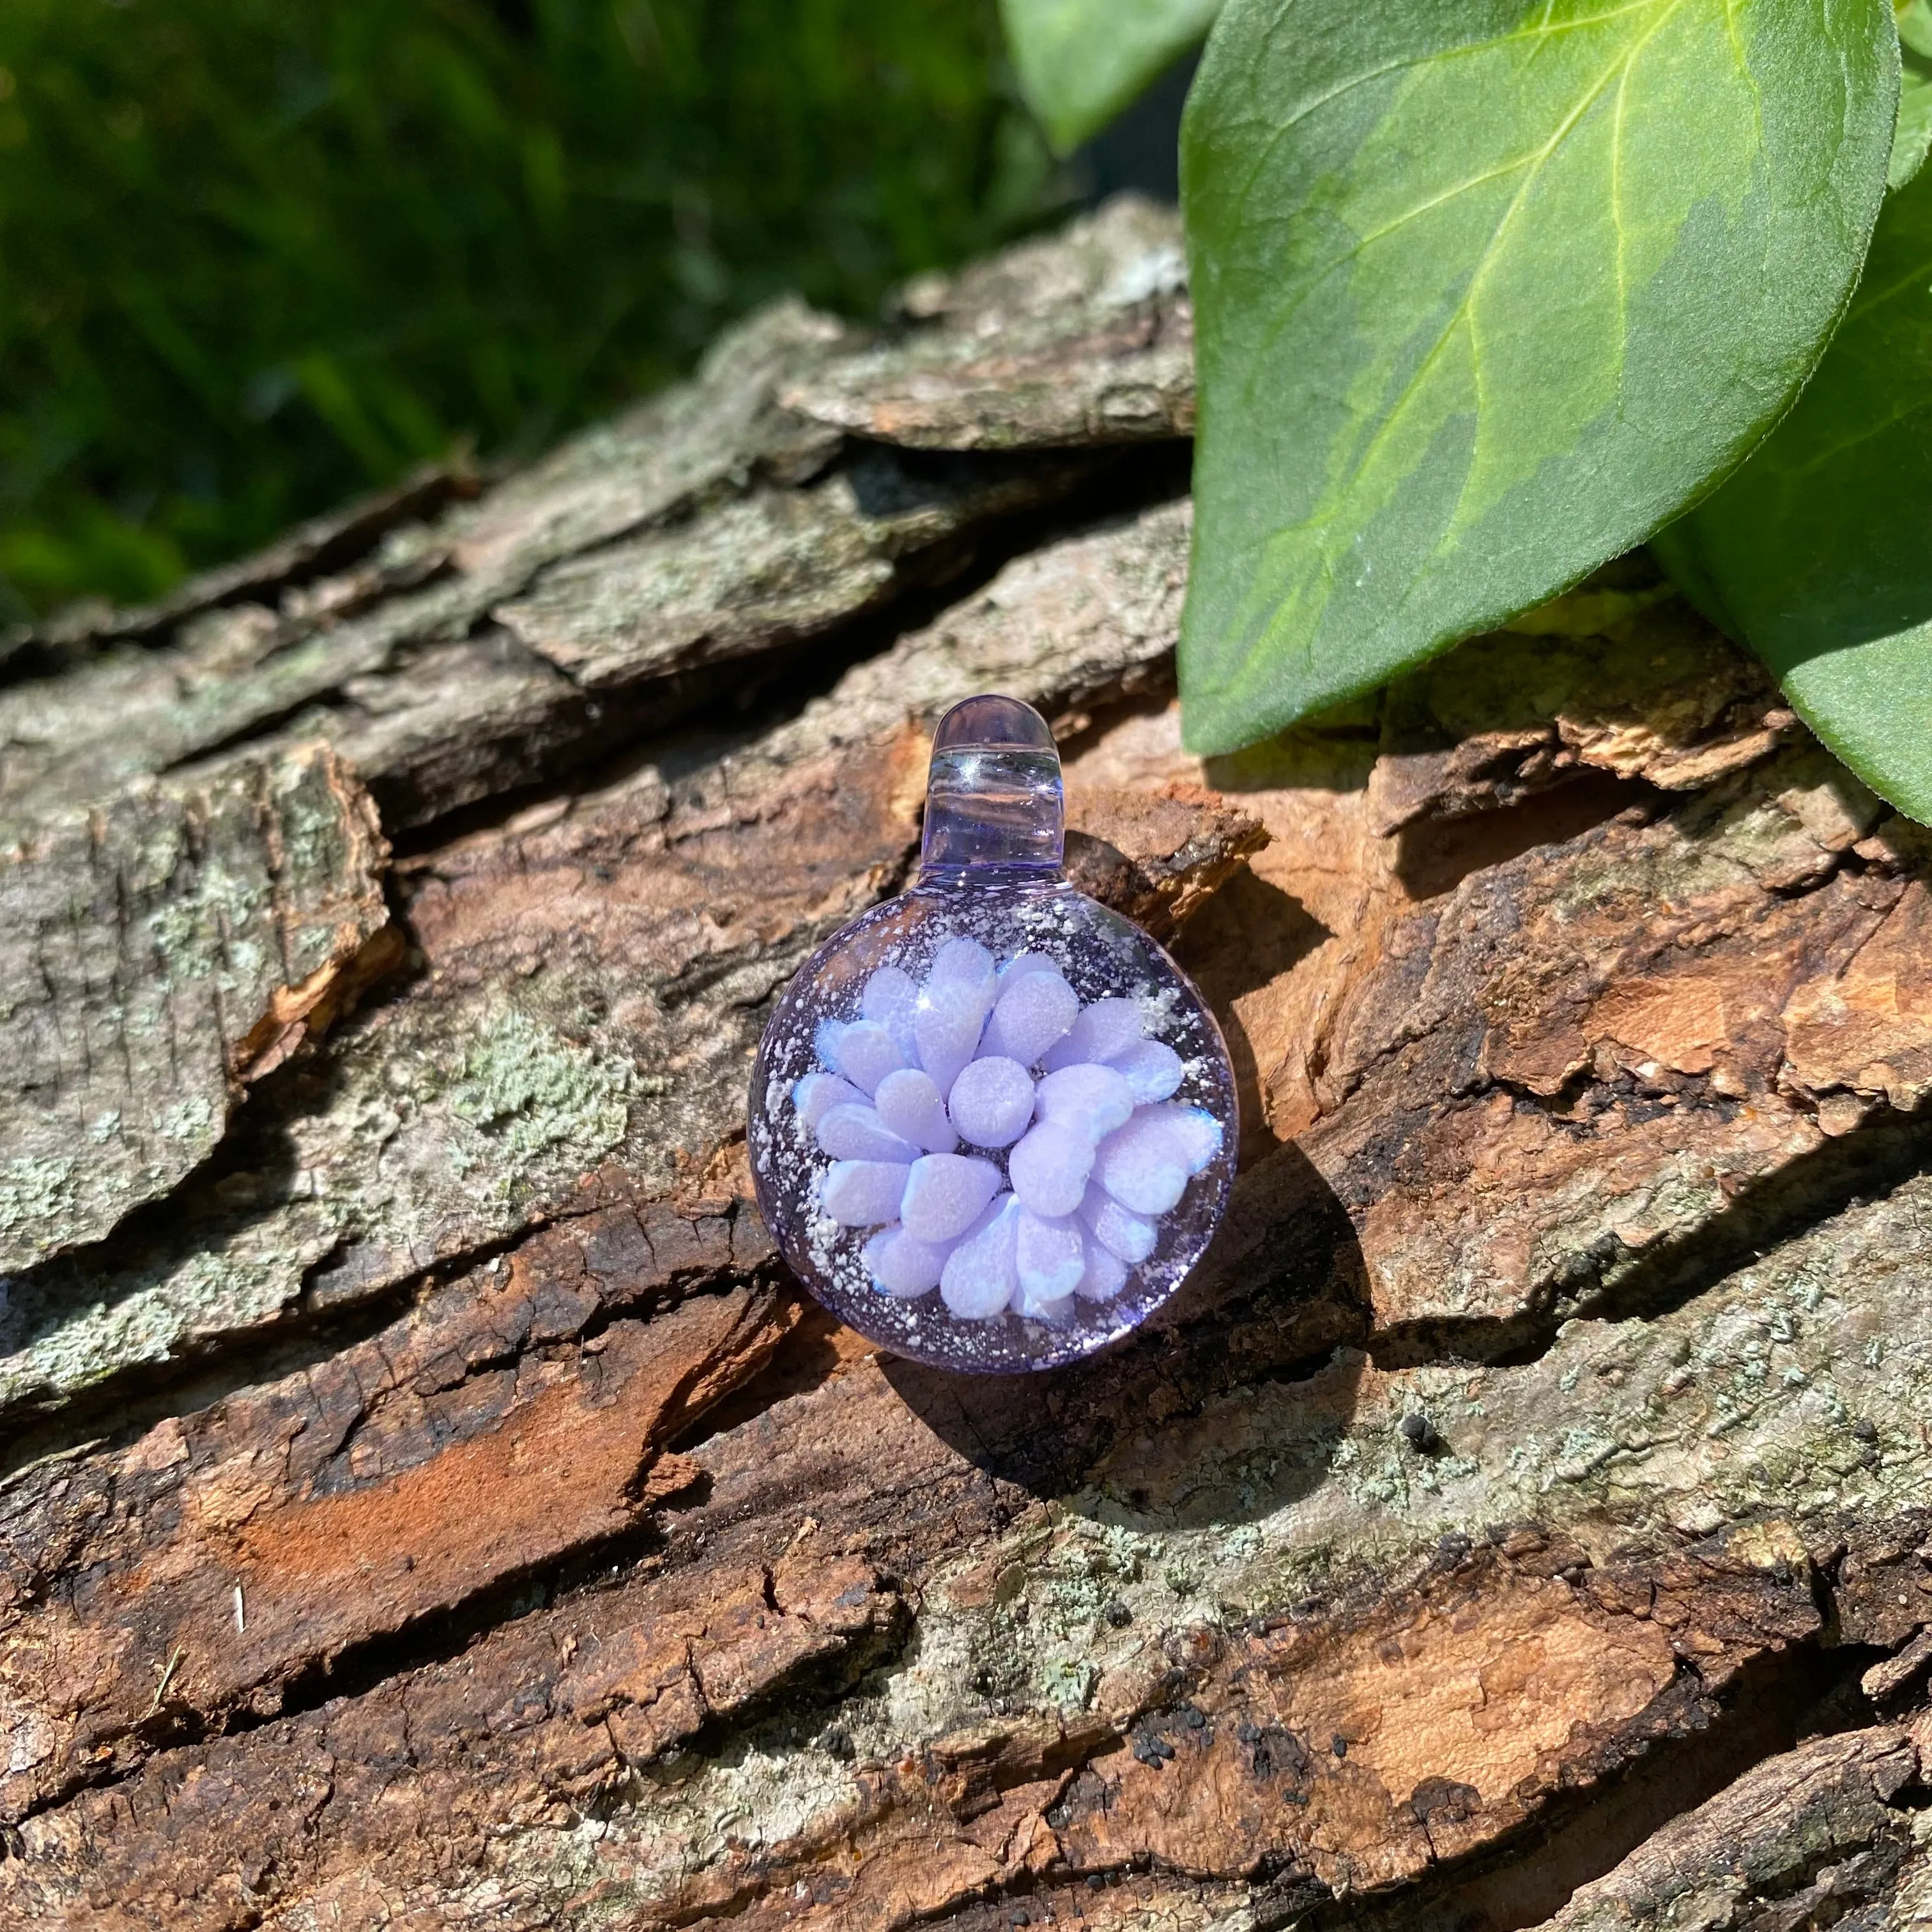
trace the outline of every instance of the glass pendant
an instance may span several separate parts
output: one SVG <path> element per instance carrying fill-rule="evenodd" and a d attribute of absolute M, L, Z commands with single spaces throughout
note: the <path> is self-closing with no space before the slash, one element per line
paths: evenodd
<path fill-rule="evenodd" d="M 806 1286 L 840 1319 L 895 1353 L 962 1372 L 1018 1372 L 1085 1356 L 1126 1334 L 1174 1293 L 1207 1245 L 1226 1208 L 1238 1136 L 1233 1076 L 1220 1029 L 1193 985 L 1148 934 L 1070 885 L 1063 872 L 1063 791 L 1059 759 L 1045 720 L 1019 701 L 986 695 L 957 704 L 941 720 L 933 744 L 920 872 L 910 890 L 843 928 L 801 969 L 778 1000 L 754 1064 L 748 1120 L 758 1199 L 787 1260 Z"/>

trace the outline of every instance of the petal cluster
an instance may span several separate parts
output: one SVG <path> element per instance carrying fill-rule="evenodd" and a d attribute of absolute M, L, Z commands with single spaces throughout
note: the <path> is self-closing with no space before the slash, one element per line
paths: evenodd
<path fill-rule="evenodd" d="M 866 982 L 858 1018 L 824 1024 L 815 1042 L 821 1068 L 796 1082 L 793 1102 L 832 1163 L 819 1188 L 822 1210 L 842 1227 L 875 1229 L 863 1251 L 875 1287 L 908 1300 L 937 1290 L 955 1316 L 983 1320 L 1008 1311 L 1048 1321 L 1066 1318 L 1077 1298 L 1111 1300 L 1156 1246 L 1160 1222 L 1220 1148 L 1222 1128 L 1210 1113 L 1172 1103 L 1185 1069 L 1171 1047 L 1144 1036 L 1140 1008 L 1130 999 L 1104 998 L 1083 1005 L 1057 966 L 1043 954 L 1022 952 L 1000 967 L 976 940 L 956 938 L 940 948 L 922 985 L 897 967 L 879 968 Z"/>

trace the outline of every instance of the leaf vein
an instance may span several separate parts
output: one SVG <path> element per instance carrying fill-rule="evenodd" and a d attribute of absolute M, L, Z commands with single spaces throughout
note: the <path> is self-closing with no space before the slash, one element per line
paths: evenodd
<path fill-rule="evenodd" d="M 1600 25 L 1654 6 L 1658 0 L 1629 0 L 1604 12 L 1550 24 L 1548 18 L 1555 0 L 1546 0 L 1544 20 L 1536 26 L 1459 46 L 1407 56 L 1342 81 L 1306 104 L 1270 133 L 1234 199 L 1234 219 L 1238 224 L 1257 182 L 1281 143 L 1301 122 L 1338 98 L 1376 81 L 1420 65 L 1447 62 L 1516 44 Z"/>
<path fill-rule="evenodd" d="M 1272 350 L 1299 312 L 1331 276 L 1355 260 L 1371 246 L 1458 196 L 1514 172 L 1537 159 L 1534 150 L 1462 182 L 1394 218 L 1390 221 L 1359 238 L 1353 245 L 1324 264 L 1274 320 L 1261 338 L 1257 349 L 1262 354 Z"/>
<path fill-rule="evenodd" d="M 1365 476 L 1401 417 L 1408 410 L 1456 328 L 1469 317 L 1473 380 L 1480 387 L 1479 342 L 1473 324 L 1473 310 L 1484 279 L 1497 258 L 1502 244 L 1546 164 L 1565 142 L 1583 116 L 1661 28 L 1686 3 L 1686 0 L 1666 0 L 1658 19 L 1634 47 L 1611 63 L 1569 111 L 1536 156 L 1479 258 L 1461 301 L 1425 358 L 1390 406 L 1355 470 L 1356 476 Z M 1474 464 L 1459 494 L 1457 512 L 1474 476 Z"/>

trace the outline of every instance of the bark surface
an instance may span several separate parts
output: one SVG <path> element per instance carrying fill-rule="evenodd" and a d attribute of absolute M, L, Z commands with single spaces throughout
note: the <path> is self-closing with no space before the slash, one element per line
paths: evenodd
<path fill-rule="evenodd" d="M 956 278 L 916 284 L 877 338 L 784 304 L 737 329 L 692 380 L 511 477 L 428 475 L 139 612 L 82 611 L 6 644 L 0 722 L 10 1077 L 0 1088 L 0 1924 L 108 1928 L 1018 1927 L 1897 1932 L 1932 1922 L 1932 848 L 1820 750 L 1756 672 L 1636 558 L 1346 712 L 1205 764 L 1180 750 L 1172 660 L 1186 565 L 1190 311 L 1172 218 L 1127 202 Z M 1062 742 L 1077 880 L 1168 940 L 1221 1017 L 1241 1085 L 1244 1166 L 1226 1228 L 1179 1298 L 1108 1356 L 1024 1383 L 952 1378 L 879 1354 L 799 1295 L 749 1200 L 741 1115 L 750 1057 L 775 994 L 820 940 L 908 876 L 934 718 L 985 688 L 1038 704 Z"/>

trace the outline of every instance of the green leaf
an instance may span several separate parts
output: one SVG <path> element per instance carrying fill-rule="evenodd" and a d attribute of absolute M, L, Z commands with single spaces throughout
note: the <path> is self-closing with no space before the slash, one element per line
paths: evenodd
<path fill-rule="evenodd" d="M 1002 22 L 1023 92 L 1058 152 L 1064 154 L 1110 122 L 1176 60 L 1205 38 L 1223 0 L 1001 0 Z"/>
<path fill-rule="evenodd" d="M 1195 552 L 1180 658 L 1187 741 L 1209 753 L 1247 743 L 1552 595 L 1640 539 L 1741 460 L 1790 403 L 1848 297 L 1883 192 L 1897 99 L 1898 42 L 1884 0 L 1229 0 L 1192 88 L 1182 136 L 1200 388 Z"/>
<path fill-rule="evenodd" d="M 1742 469 L 1698 508 L 1654 538 L 1653 547 L 1681 585 L 1719 624 L 1758 651 L 1818 736 L 1876 791 L 1913 818 L 1932 824 L 1932 170 L 1889 196 L 1875 232 L 1864 278 L 1830 349 L 1791 414 Z"/>
<path fill-rule="evenodd" d="M 1901 87 L 1888 174 L 1888 185 L 1896 190 L 1916 175 L 1932 143 L 1932 0 L 1906 0 L 1896 12 L 1901 52 Z"/>

